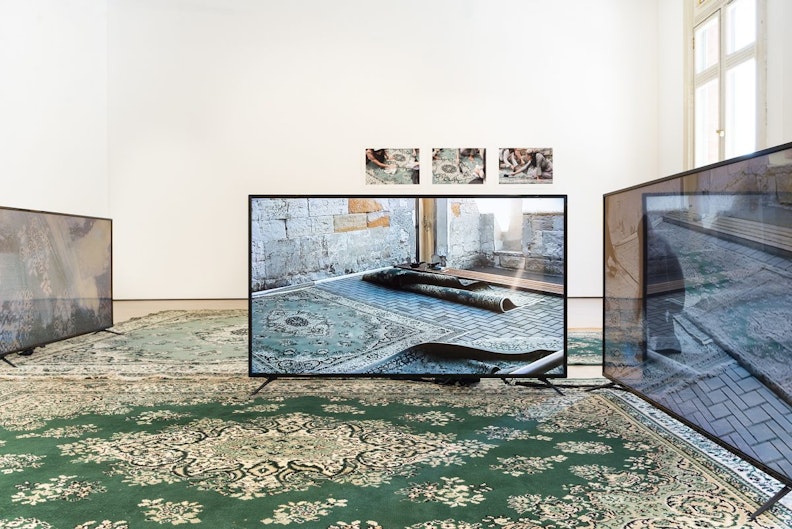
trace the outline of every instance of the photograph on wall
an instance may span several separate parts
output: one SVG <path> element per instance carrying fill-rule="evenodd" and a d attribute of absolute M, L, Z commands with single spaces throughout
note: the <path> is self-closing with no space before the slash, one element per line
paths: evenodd
<path fill-rule="evenodd" d="M 407 185 L 419 183 L 419 148 L 400 149 L 394 148 L 366 148 L 365 153 L 365 172 L 367 185 L 379 185 L 386 184 Z"/>
<path fill-rule="evenodd" d="M 432 183 L 437 184 L 483 184 L 486 178 L 485 148 L 434 148 L 432 154 Z"/>
<path fill-rule="evenodd" d="M 566 196 L 459 197 L 375 196 L 264 196 L 250 196 L 249 376 L 270 377 L 315 375 L 322 376 L 566 377 L 565 272 L 566 243 L 565 232 Z"/>
<path fill-rule="evenodd" d="M 504 184 L 553 184 L 553 148 L 501 148 L 499 152 L 499 183 Z"/>
<path fill-rule="evenodd" d="M 0 356 L 29 350 L 59 340 L 108 328 L 113 325 L 112 296 L 111 220 L 0 207 Z"/>

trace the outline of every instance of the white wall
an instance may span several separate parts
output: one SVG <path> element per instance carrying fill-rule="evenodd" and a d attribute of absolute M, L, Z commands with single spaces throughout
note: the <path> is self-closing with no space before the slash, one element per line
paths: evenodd
<path fill-rule="evenodd" d="M 434 0 L 368 0 L 263 2 L 255 0 L 116 0 L 109 4 L 109 133 L 110 203 L 115 229 L 115 294 L 117 298 L 217 298 L 247 296 L 247 197 L 248 193 L 529 192 L 569 194 L 569 295 L 601 296 L 602 193 L 658 176 L 658 140 L 661 133 L 668 152 L 676 148 L 672 124 L 658 123 L 659 92 L 670 90 L 659 81 L 658 44 L 669 36 L 658 29 L 658 15 L 669 13 L 657 1 L 611 0 Z M 422 185 L 410 189 L 363 185 L 362 150 L 369 146 L 420 147 L 425 161 L 432 147 L 484 147 L 549 146 L 554 148 L 555 184 L 539 186 L 498 186 L 492 169 L 487 184 L 475 188 Z"/>
<path fill-rule="evenodd" d="M 547 145 L 555 148 L 557 179 L 552 186 L 498 186 L 492 178 L 474 191 L 567 193 L 570 207 L 570 296 L 600 296 L 601 193 L 683 170 L 682 1 L 577 0 L 404 1 L 396 8 L 389 2 L 299 0 L 280 3 L 251 0 L 79 0 L 0 0 L 0 205 L 114 217 L 116 298 L 246 297 L 247 193 L 449 192 L 449 188 L 427 184 L 407 189 L 363 186 L 361 151 L 370 145 L 419 146 L 426 157 L 431 147 L 482 145 L 492 150 L 510 145 Z M 785 0 L 768 0 L 768 146 L 792 141 L 792 32 L 792 5 Z"/>
<path fill-rule="evenodd" d="M 107 167 L 107 6 L 105 2 L 94 0 L 0 0 L 0 205 L 14 207 L 106 217 L 110 216 Z"/>
<path fill-rule="evenodd" d="M 556 183 L 550 186 L 498 186 L 493 179 L 474 191 L 568 193 L 570 209 L 570 296 L 600 296 L 601 193 L 682 170 L 682 1 L 579 0 L 403 1 L 396 8 L 389 2 L 301 0 L 277 3 L 254 0 L 113 0 L 0 0 L 0 205 L 114 217 L 116 298 L 246 297 L 247 278 L 247 193 L 449 192 L 449 188 L 427 184 L 407 189 L 363 186 L 361 151 L 370 145 L 419 146 L 426 157 L 431 147 L 482 145 L 492 150 L 509 145 L 548 145 L 556 148 Z M 792 140 L 792 34 L 786 29 L 792 19 L 792 6 L 785 0 L 768 0 L 768 146 Z"/>
<path fill-rule="evenodd" d="M 684 18 L 685 12 L 684 0 L 662 0 L 658 2 L 657 23 L 658 30 L 657 69 L 658 93 L 657 110 L 658 134 L 657 177 L 669 176 L 685 170 L 684 130 L 685 126 L 684 68 L 685 44 Z"/>

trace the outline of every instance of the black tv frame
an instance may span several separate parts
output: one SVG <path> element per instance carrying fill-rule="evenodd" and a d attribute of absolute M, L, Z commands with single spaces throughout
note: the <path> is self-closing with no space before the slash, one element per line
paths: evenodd
<path fill-rule="evenodd" d="M 104 304 L 102 314 L 104 321 L 100 325 L 77 329 L 73 332 L 57 334 L 53 334 L 52 337 L 26 342 L 12 349 L 5 351 L 0 351 L 0 360 L 13 367 L 17 366 L 6 357 L 13 354 L 30 355 L 36 349 L 57 342 L 83 335 L 106 331 L 114 325 L 113 302 L 113 230 L 112 219 L 104 217 L 82 215 L 12 207 L 0 206 L 0 212 L 5 211 L 18 214 L 85 220 L 99 221 L 108 223 L 107 229 L 109 238 L 108 243 L 107 281 L 108 289 L 107 293 L 109 297 L 98 297 L 99 302 Z M 0 299 L 0 308 L 6 300 Z M 57 298 L 51 298 L 53 304 Z"/>
<path fill-rule="evenodd" d="M 608 261 L 610 249 L 609 218 L 609 200 L 619 195 L 677 181 L 681 182 L 686 178 L 700 176 L 703 180 L 711 171 L 714 175 L 720 170 L 785 151 L 792 153 L 792 143 L 787 143 L 759 151 L 617 190 L 603 195 L 603 342 L 602 346 L 603 376 L 611 382 L 605 386 L 626 390 L 666 413 L 723 448 L 739 457 L 781 483 L 783 488 L 763 504 L 751 516 L 751 521 L 770 508 L 792 490 L 792 477 L 751 456 L 737 446 L 716 435 L 689 417 L 681 414 L 627 382 L 623 377 L 619 377 L 608 371 L 608 329 L 609 325 L 608 300 Z M 641 211 L 643 215 L 639 229 L 640 237 L 638 242 L 641 264 L 639 283 L 641 293 L 640 306 L 641 312 L 640 319 L 642 343 L 634 344 L 637 349 L 637 359 L 642 362 L 647 362 L 647 357 L 649 337 L 647 333 L 647 274 L 646 244 L 648 233 L 648 226 L 646 222 L 646 196 L 666 195 L 665 191 L 647 192 L 641 194 Z M 729 192 L 698 190 L 674 193 L 678 196 L 703 195 L 715 197 Z M 743 196 L 760 196 L 768 193 L 761 193 L 754 191 L 744 191 L 733 193 Z M 789 404 L 771 385 L 761 382 L 784 403 Z M 751 243 L 745 242 L 746 246 L 763 249 L 761 243 Z"/>
<path fill-rule="evenodd" d="M 568 223 L 567 196 L 555 194 L 448 194 L 418 193 L 414 192 L 409 194 L 379 193 L 375 194 L 252 194 L 248 196 L 249 232 L 249 250 L 248 275 L 249 301 L 248 375 L 253 378 L 262 378 L 267 379 L 254 393 L 273 380 L 281 378 L 331 378 L 335 377 L 354 378 L 427 379 L 441 380 L 446 379 L 461 381 L 483 378 L 518 379 L 531 379 L 540 381 L 551 386 L 547 379 L 563 378 L 567 377 L 567 336 L 566 321 L 567 317 L 568 251 Z M 562 363 L 554 369 L 562 368 L 560 373 L 518 374 L 503 373 L 497 374 L 473 373 L 463 375 L 440 372 L 416 373 L 366 373 L 262 372 L 253 369 L 253 334 L 255 330 L 253 305 L 254 295 L 253 253 L 253 201 L 259 199 L 309 199 L 502 199 L 537 199 L 560 200 L 563 205 L 563 276 L 559 283 L 561 292 L 552 295 L 561 299 L 563 319 L 561 323 L 562 330 L 559 334 L 563 355 Z M 311 286 L 311 282 L 297 286 L 272 289 L 285 291 L 298 289 L 304 286 Z M 417 243 L 419 226 L 416 218 L 415 225 Z M 414 260 L 418 261 L 416 244 Z M 404 263 L 393 262 L 388 265 L 393 266 Z"/>

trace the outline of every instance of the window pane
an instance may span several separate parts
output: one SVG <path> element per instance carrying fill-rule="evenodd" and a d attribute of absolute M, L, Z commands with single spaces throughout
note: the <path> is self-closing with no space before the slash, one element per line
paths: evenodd
<path fill-rule="evenodd" d="M 728 70 L 725 77 L 726 87 L 725 101 L 726 121 L 726 138 L 725 153 L 726 159 L 755 151 L 756 141 L 756 59 L 750 59 Z"/>
<path fill-rule="evenodd" d="M 754 43 L 756 39 L 756 0 L 736 0 L 728 6 L 726 16 L 726 53 L 730 54 Z"/>
<path fill-rule="evenodd" d="M 695 166 L 701 166 L 719 161 L 719 142 L 720 138 L 718 134 L 719 124 L 718 116 L 719 98 L 719 80 L 715 79 L 695 89 L 695 130 L 694 134 L 695 156 Z"/>
<path fill-rule="evenodd" d="M 695 39 L 695 72 L 699 73 L 718 62 L 719 58 L 719 17 L 715 15 L 696 28 L 694 37 Z"/>

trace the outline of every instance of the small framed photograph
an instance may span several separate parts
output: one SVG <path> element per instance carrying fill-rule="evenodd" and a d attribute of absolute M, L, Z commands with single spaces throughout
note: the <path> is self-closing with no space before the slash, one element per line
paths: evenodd
<path fill-rule="evenodd" d="M 365 166 L 366 184 L 370 185 L 393 184 L 402 185 L 419 184 L 419 148 L 366 148 L 365 153 Z"/>
<path fill-rule="evenodd" d="M 499 153 L 499 183 L 504 184 L 553 184 L 553 148 L 500 148 Z"/>
<path fill-rule="evenodd" d="M 432 183 L 437 184 L 484 184 L 486 177 L 486 150 L 482 148 L 434 148 L 432 154 Z"/>

